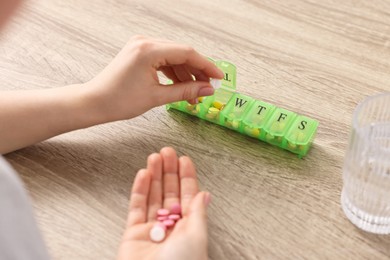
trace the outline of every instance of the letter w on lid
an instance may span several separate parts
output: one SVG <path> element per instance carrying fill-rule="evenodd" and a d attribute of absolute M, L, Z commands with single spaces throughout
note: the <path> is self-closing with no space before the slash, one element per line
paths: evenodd
<path fill-rule="evenodd" d="M 235 105 L 241 108 L 241 107 L 247 103 L 247 100 L 243 100 L 242 98 L 236 97 L 236 100 Z"/>

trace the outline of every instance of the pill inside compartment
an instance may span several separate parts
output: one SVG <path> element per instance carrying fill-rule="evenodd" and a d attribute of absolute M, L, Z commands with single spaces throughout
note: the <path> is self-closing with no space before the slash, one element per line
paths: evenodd
<path fill-rule="evenodd" d="M 242 122 L 242 132 L 249 136 L 260 139 L 265 136 L 264 128 L 269 119 L 276 107 L 268 103 L 262 101 L 256 100 L 250 107 L 248 112 L 246 113 Z"/>
<path fill-rule="evenodd" d="M 198 98 L 197 99 L 197 103 L 195 104 L 190 104 L 190 103 L 186 101 L 182 101 L 184 102 L 184 112 L 197 116 L 201 118 L 202 118 L 206 111 L 206 109 L 204 105 L 204 101 L 206 100 L 206 97 L 200 97 Z"/>
<path fill-rule="evenodd" d="M 295 119 L 290 128 L 285 138 L 285 143 L 283 148 L 284 148 L 294 153 L 298 154 L 301 158 L 306 155 L 313 141 L 318 125 L 318 121 L 309 118 L 301 115 L 298 115 Z"/>
<path fill-rule="evenodd" d="M 214 96 L 210 96 L 205 99 L 203 105 L 206 111 L 203 118 L 208 121 L 222 125 L 221 123 L 220 112 L 224 110 L 226 105 L 233 95 L 235 93 L 231 91 L 222 87 L 222 88 L 215 90 Z"/>
<path fill-rule="evenodd" d="M 297 115 L 294 113 L 281 108 L 276 108 L 269 119 L 264 129 L 265 132 L 261 139 L 271 144 L 276 145 L 283 148 L 282 143 L 283 145 L 284 138 L 288 131 L 290 126 L 293 122 Z"/>
<path fill-rule="evenodd" d="M 171 108 L 182 111 L 185 111 L 185 103 L 188 103 L 183 101 L 179 101 L 177 102 L 171 103 L 166 105 L 167 110 L 171 109 Z"/>
<path fill-rule="evenodd" d="M 220 121 L 222 125 L 231 129 L 238 131 L 242 131 L 241 127 L 242 121 L 248 111 L 253 103 L 255 102 L 253 98 L 237 93 L 235 93 L 230 99 L 223 110 L 220 115 L 221 119 Z"/>

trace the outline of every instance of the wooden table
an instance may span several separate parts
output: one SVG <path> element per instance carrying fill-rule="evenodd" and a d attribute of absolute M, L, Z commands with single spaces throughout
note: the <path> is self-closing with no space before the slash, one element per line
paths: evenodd
<path fill-rule="evenodd" d="M 0 48 L 0 75 L 1 89 L 24 89 L 49 88 L 87 81 L 101 71 L 132 35 L 141 34 L 188 43 L 205 55 L 233 62 L 238 67 L 238 88 L 241 93 L 314 118 L 320 121 L 317 137 L 310 153 L 302 160 L 293 154 L 179 112 L 167 112 L 164 107 L 156 108 L 135 119 L 98 126 L 66 134 L 5 156 L 20 173 L 32 197 L 36 215 L 53 259 L 114 259 L 126 216 L 129 190 L 136 171 L 144 166 L 147 156 L 165 146 L 172 146 L 182 154 L 191 156 L 196 164 L 202 188 L 212 192 L 213 200 L 209 213 L 209 259 L 388 259 L 390 255 L 390 237 L 374 235 L 357 230 L 345 217 L 340 206 L 340 194 L 342 186 L 342 168 L 354 107 L 366 96 L 390 89 L 390 1 L 316 0 L 260 1 L 251 0 L 213 1 L 166 0 L 152 1 L 95 0 L 91 1 L 38 0 L 25 2 L 18 15 L 1 35 Z"/>

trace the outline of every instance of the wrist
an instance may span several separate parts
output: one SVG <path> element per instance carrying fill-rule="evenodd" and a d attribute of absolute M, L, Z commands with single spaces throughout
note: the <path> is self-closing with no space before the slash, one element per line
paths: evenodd
<path fill-rule="evenodd" d="M 102 95 L 94 88 L 90 82 L 86 83 L 72 86 L 69 87 L 76 87 L 75 92 L 76 96 L 71 110 L 73 110 L 75 115 L 77 115 L 76 119 L 76 123 L 78 126 L 78 128 L 85 128 L 100 124 L 105 123 L 110 121 L 110 119 L 104 111 L 104 107 Z"/>

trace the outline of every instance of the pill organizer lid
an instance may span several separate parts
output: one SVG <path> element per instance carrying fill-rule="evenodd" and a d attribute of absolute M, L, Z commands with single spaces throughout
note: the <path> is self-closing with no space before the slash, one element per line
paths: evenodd
<path fill-rule="evenodd" d="M 273 105 L 259 100 L 255 100 L 255 102 L 253 103 L 244 117 L 243 121 L 245 125 L 255 128 L 263 128 L 268 121 L 268 119 L 272 114 L 273 111 L 276 107 Z"/>
<path fill-rule="evenodd" d="M 295 119 L 293 123 L 290 127 L 290 129 L 286 136 L 286 140 L 293 143 L 297 145 L 306 145 L 310 143 L 314 137 L 315 134 L 319 123 L 315 120 L 301 115 Z"/>
<path fill-rule="evenodd" d="M 222 81 L 221 87 L 231 91 L 236 91 L 236 76 L 237 74 L 235 65 L 229 62 L 220 60 L 217 60 L 215 63 L 217 67 L 223 71 L 225 75 L 224 79 Z"/>
<path fill-rule="evenodd" d="M 242 94 L 236 93 L 231 97 L 231 98 L 224 108 L 221 113 L 226 117 L 232 119 L 240 120 L 244 118 L 245 116 L 245 112 L 251 105 L 254 100 L 254 99 L 248 96 Z"/>
<path fill-rule="evenodd" d="M 296 113 L 280 108 L 276 108 L 269 119 L 267 125 L 265 126 L 265 130 L 269 133 L 275 136 L 284 136 L 290 128 L 290 126 L 294 120 L 297 115 Z"/>

